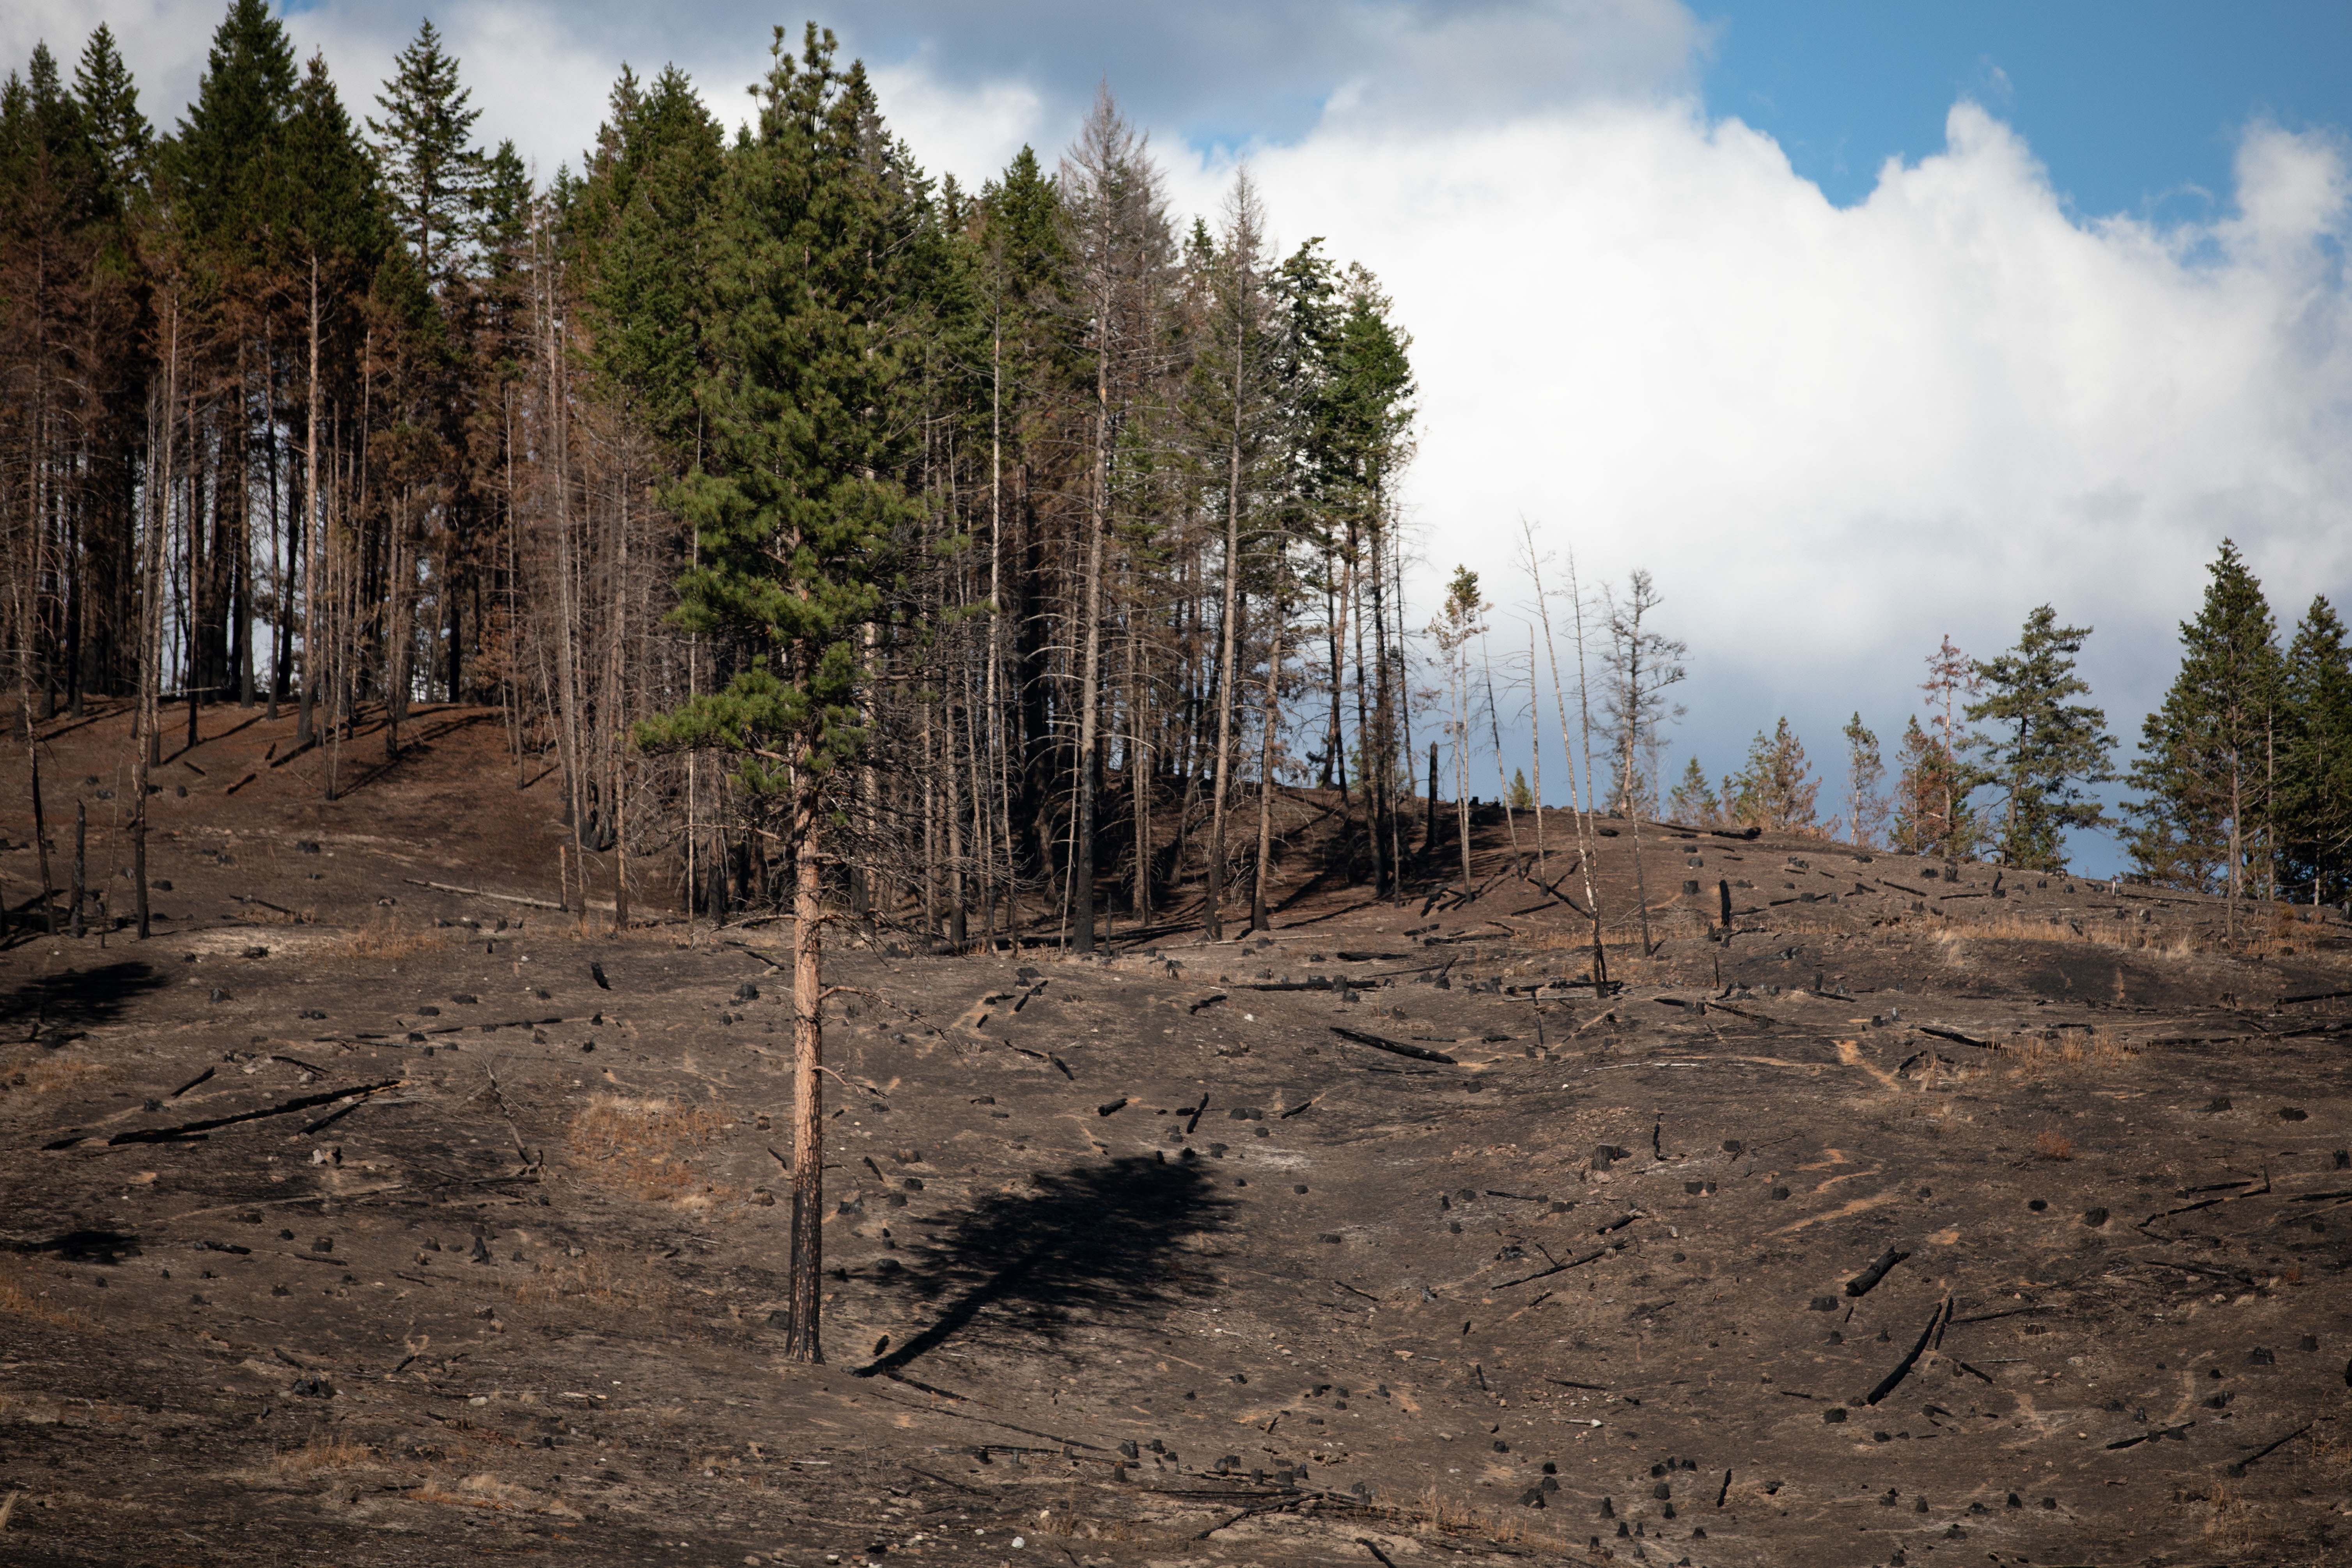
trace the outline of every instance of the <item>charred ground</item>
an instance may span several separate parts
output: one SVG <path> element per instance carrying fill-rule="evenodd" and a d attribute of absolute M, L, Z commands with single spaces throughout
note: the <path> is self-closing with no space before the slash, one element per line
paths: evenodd
<path fill-rule="evenodd" d="M 827 1366 L 778 1360 L 789 1042 L 777 926 L 599 933 L 523 900 L 556 895 L 553 782 L 520 789 L 493 714 L 428 713 L 415 749 L 325 805 L 284 723 L 206 715 L 205 742 L 163 770 L 151 846 L 159 934 L 18 938 L 0 959 L 0 1561 L 425 1563 L 478 1556 L 613 1563 L 1437 1562 L 1477 1556 L 1706 1564 L 2333 1563 L 2351 1555 L 2347 1258 L 2347 932 L 2333 917 L 2213 900 L 1857 853 L 1823 843 L 1643 832 L 1655 955 L 1613 933 L 1614 996 L 1568 984 L 1590 971 L 1566 817 L 1547 819 L 1546 889 L 1515 875 L 1503 824 L 1478 830 L 1479 897 L 1386 905 L 1309 874 L 1304 835 L 1272 936 L 1209 947 L 1189 931 L 1117 934 L 1112 957 L 914 955 L 903 941 L 835 941 L 828 1204 Z M 62 868 L 76 794 L 91 816 L 90 878 L 128 910 L 121 721 L 104 715 L 47 738 L 49 823 Z M 6 902 L 35 885 L 21 758 L 5 776 Z M 1604 910 L 1633 908 L 1630 824 L 1600 845 Z M 1722 883 L 1737 930 L 1710 935 Z"/>

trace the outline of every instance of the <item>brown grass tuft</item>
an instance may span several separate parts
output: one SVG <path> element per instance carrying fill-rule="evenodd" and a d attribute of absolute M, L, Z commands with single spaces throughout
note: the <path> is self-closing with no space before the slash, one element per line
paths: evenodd
<path fill-rule="evenodd" d="M 599 1095 L 576 1117 L 567 1133 L 567 1146 L 587 1180 L 643 1200 L 705 1205 L 739 1199 L 738 1189 L 707 1180 L 695 1167 L 693 1156 L 717 1143 L 735 1124 L 736 1118 L 721 1105 Z"/>
<path fill-rule="evenodd" d="M 0 1313 L 58 1328 L 89 1332 L 96 1329 L 81 1310 L 58 1307 L 29 1287 L 29 1281 L 17 1270 L 0 1265 Z"/>
<path fill-rule="evenodd" d="M 2144 1047 L 2125 1038 L 2114 1028 L 2103 1026 L 2087 1030 L 2050 1031 L 2028 1036 L 2000 1047 L 2003 1055 L 2021 1059 L 2029 1069 L 2055 1065 L 2074 1067 L 2116 1067 L 2136 1058 Z"/>
<path fill-rule="evenodd" d="M 400 960 L 439 950 L 447 944 L 436 931 L 422 929 L 412 931 L 402 926 L 394 917 L 386 915 L 320 949 L 324 956 L 376 960 Z"/>
<path fill-rule="evenodd" d="M 688 1304 L 679 1286 L 647 1263 L 635 1258 L 617 1261 L 603 1256 L 591 1255 L 563 1263 L 541 1266 L 533 1275 L 503 1287 L 505 1293 L 523 1305 L 564 1304 L 667 1315 L 686 1309 Z"/>
<path fill-rule="evenodd" d="M 538 1499 L 524 1488 L 502 1481 L 484 1471 L 463 1478 L 453 1486 L 445 1485 L 441 1478 L 428 1476 L 421 1485 L 408 1494 L 413 1500 L 470 1507 L 505 1512 L 538 1511 Z"/>
<path fill-rule="evenodd" d="M 2053 1162 L 2065 1162 L 2074 1159 L 2074 1148 L 2071 1139 L 2053 1129 L 2046 1129 L 2037 1135 L 2035 1147 L 2037 1157 Z"/>
<path fill-rule="evenodd" d="M 342 1469 L 373 1464 L 375 1451 L 365 1445 L 323 1435 L 314 1435 L 301 1448 L 280 1451 L 276 1458 L 275 1467 L 282 1475 L 298 1476 L 330 1469 Z"/>
<path fill-rule="evenodd" d="M 2205 1500 L 2210 1510 L 2203 1525 L 2204 1533 L 2212 1538 L 2242 1546 L 2251 1546 L 2253 1533 L 2250 1505 L 2242 1489 L 2225 1480 L 2216 1480 Z"/>
<path fill-rule="evenodd" d="M 0 1079 L 17 1089 L 31 1093 L 54 1093 L 119 1079 L 121 1069 L 110 1065 L 72 1057 L 51 1056 L 23 1058 L 0 1068 Z"/>

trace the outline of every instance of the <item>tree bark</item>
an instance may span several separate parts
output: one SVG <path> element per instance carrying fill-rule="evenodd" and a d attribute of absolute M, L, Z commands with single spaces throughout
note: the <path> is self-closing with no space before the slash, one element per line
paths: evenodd
<path fill-rule="evenodd" d="M 297 729 L 297 745 L 310 745 L 314 734 L 316 694 L 325 659 L 322 633 L 325 623 L 320 604 L 319 537 L 325 511 L 318 502 L 320 401 L 320 318 L 318 259 L 314 252 L 310 258 L 307 413 L 301 518 L 304 552 L 301 686 Z"/>
<path fill-rule="evenodd" d="M 1251 931 L 1263 931 L 1270 929 L 1265 891 L 1271 870 L 1271 816 L 1275 783 L 1273 773 L 1276 737 L 1278 727 L 1278 700 L 1282 652 L 1282 608 L 1277 601 L 1269 647 L 1269 665 L 1264 703 L 1257 851 L 1252 894 Z"/>
<path fill-rule="evenodd" d="M 819 1316 L 823 1260 L 822 1251 L 824 1119 L 821 1070 L 823 1066 L 821 921 L 822 868 L 817 844 L 821 805 L 817 781 L 804 752 L 793 770 L 791 833 L 794 867 L 793 961 L 793 1163 L 791 1179 L 792 1215 L 787 1292 L 790 1321 L 783 1352 L 789 1361 L 823 1363 Z"/>
<path fill-rule="evenodd" d="M 1226 868 L 1227 807 L 1232 752 L 1233 685 L 1235 672 L 1241 497 L 1241 448 L 1237 428 L 1230 450 L 1230 469 L 1226 517 L 1223 609 L 1219 670 L 1215 684 L 1217 741 L 1204 920 L 1206 936 L 1213 942 L 1223 940 L 1222 900 Z"/>

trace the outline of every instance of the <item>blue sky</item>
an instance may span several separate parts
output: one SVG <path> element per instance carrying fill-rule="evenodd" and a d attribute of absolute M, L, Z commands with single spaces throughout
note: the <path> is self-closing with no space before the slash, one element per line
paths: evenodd
<path fill-rule="evenodd" d="M 2229 194 L 2238 136 L 2249 121 L 2267 118 L 2289 129 L 2352 126 L 2352 5 L 2307 3 L 2208 4 L 2179 0 L 2067 0 L 2060 4 L 1980 0 L 1963 5 L 1863 4 L 1828 0 L 1757 0 L 1757 4 L 1699 4 L 1693 9 L 1712 35 L 1700 78 L 1709 111 L 1738 116 L 1778 140 L 1797 171 L 1842 205 L 1866 196 L 1887 156 L 1915 160 L 1942 147 L 1945 115 L 1955 97 L 1974 97 L 2014 125 L 2048 168 L 2053 184 L 2080 212 L 2208 219 Z"/>

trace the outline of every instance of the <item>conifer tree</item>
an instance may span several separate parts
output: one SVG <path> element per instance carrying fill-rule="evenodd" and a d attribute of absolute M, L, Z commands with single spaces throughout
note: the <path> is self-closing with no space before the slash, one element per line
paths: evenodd
<path fill-rule="evenodd" d="M 172 142 L 167 159 L 175 205 L 184 212 L 186 231 L 212 247 L 241 258 L 247 237 L 258 234 L 274 214 L 268 194 L 280 148 L 280 127 L 291 106 L 297 80 L 296 58 L 290 40 L 265 0 L 233 0 L 214 37 L 197 93 Z"/>
<path fill-rule="evenodd" d="M 1723 817 L 1723 803 L 1696 759 L 1694 755 L 1687 760 L 1682 777 L 1671 793 L 1670 805 L 1675 820 L 1685 825 L 1714 827 Z"/>
<path fill-rule="evenodd" d="M 2199 616 L 2182 625 L 2182 666 L 2159 708 L 2143 721 L 2139 755 L 2126 777 L 2141 796 L 2123 807 L 2130 825 L 2126 847 L 2140 871 L 2160 885 L 2229 893 L 2233 931 L 2236 900 L 2270 811 L 2269 788 L 2278 721 L 2279 671 L 2273 618 L 2262 589 L 2232 542 L 2225 539 L 2212 565 Z"/>
<path fill-rule="evenodd" d="M 470 104 L 470 89 L 459 85 L 459 61 L 446 52 L 430 19 L 422 22 L 417 36 L 394 58 L 394 73 L 376 97 L 385 118 L 367 121 L 380 161 L 385 197 L 394 223 L 427 288 L 439 294 L 454 288 L 467 261 L 466 244 L 482 193 L 485 173 L 482 156 L 472 142 L 472 128 L 482 113 Z"/>
<path fill-rule="evenodd" d="M 2288 897 L 2314 903 L 2340 902 L 2352 896 L 2352 651 L 2342 622 L 2325 595 L 2315 596 L 2298 625 L 2284 662 L 2276 814 L 2284 883 Z"/>
<path fill-rule="evenodd" d="M 100 173 L 102 195 L 113 211 L 127 210 L 134 193 L 144 184 L 153 146 L 153 130 L 139 108 L 136 85 L 108 26 L 101 22 L 87 41 L 75 74 L 75 94 L 80 107 L 83 131 Z"/>
<path fill-rule="evenodd" d="M 1875 847 L 1887 818 L 1888 807 L 1880 791 L 1885 774 L 1877 736 L 1863 723 L 1856 710 L 1842 732 L 1848 744 L 1845 825 L 1847 841 L 1864 848 Z"/>
<path fill-rule="evenodd" d="M 626 71 L 614 94 L 613 116 L 572 219 L 583 266 L 596 367 L 668 449 L 690 454 L 695 423 L 693 387 L 702 354 L 696 310 L 701 296 L 705 223 L 722 158 L 721 132 L 682 72 L 669 66 L 641 93 Z"/>
<path fill-rule="evenodd" d="M 823 1184 L 822 942 L 826 816 L 842 802 L 845 773 L 869 740 L 860 703 L 868 677 L 862 630 L 882 616 L 904 533 L 923 517 L 898 478 L 907 457 L 919 345 L 904 258 L 919 212 L 903 152 L 884 139 L 863 66 L 836 67 L 835 37 L 810 25 L 797 61 L 778 27 L 753 132 L 728 156 L 710 244 L 712 359 L 698 387 L 708 426 L 702 458 L 673 492 L 696 531 L 698 562 L 680 577 L 680 626 L 742 639 L 759 653 L 720 692 L 698 696 L 638 731 L 646 746 L 720 751 L 737 762 L 736 784 L 751 796 L 783 800 L 783 847 L 793 862 L 795 1128 L 787 1355 L 822 1361 L 818 1320 Z"/>
<path fill-rule="evenodd" d="M 2004 797 L 1994 840 L 2002 863 L 2023 869 L 2058 871 L 2065 867 L 2064 832 L 2106 826 L 2109 820 L 2088 787 L 2113 777 L 2109 761 L 2116 739 L 2105 732 L 2104 710 L 2067 700 L 2088 694 L 2090 687 L 2074 673 L 2074 656 L 2093 628 L 2060 626 L 2050 605 L 2032 611 L 2013 648 L 1992 659 L 1975 663 L 1972 672 L 1988 695 L 1965 708 L 1967 721 L 1993 726 L 1972 741 L 1969 748 L 1986 759 L 1980 775 Z"/>
<path fill-rule="evenodd" d="M 1743 768 L 1731 779 L 1732 797 L 1726 805 L 1733 819 L 1772 832 L 1806 832 L 1815 830 L 1820 780 L 1813 778 L 1801 742 L 1783 715 L 1769 736 L 1761 731 L 1753 739 Z"/>
<path fill-rule="evenodd" d="M 1921 726 L 1916 714 L 1908 718 L 1898 754 L 1898 777 L 1893 809 L 1892 843 L 1895 847 L 1921 855 L 1939 855 L 1956 858 L 1971 853 L 1980 833 L 1976 813 L 1967 803 L 1967 786 L 1955 781 L 1956 761 L 1937 734 Z"/>

